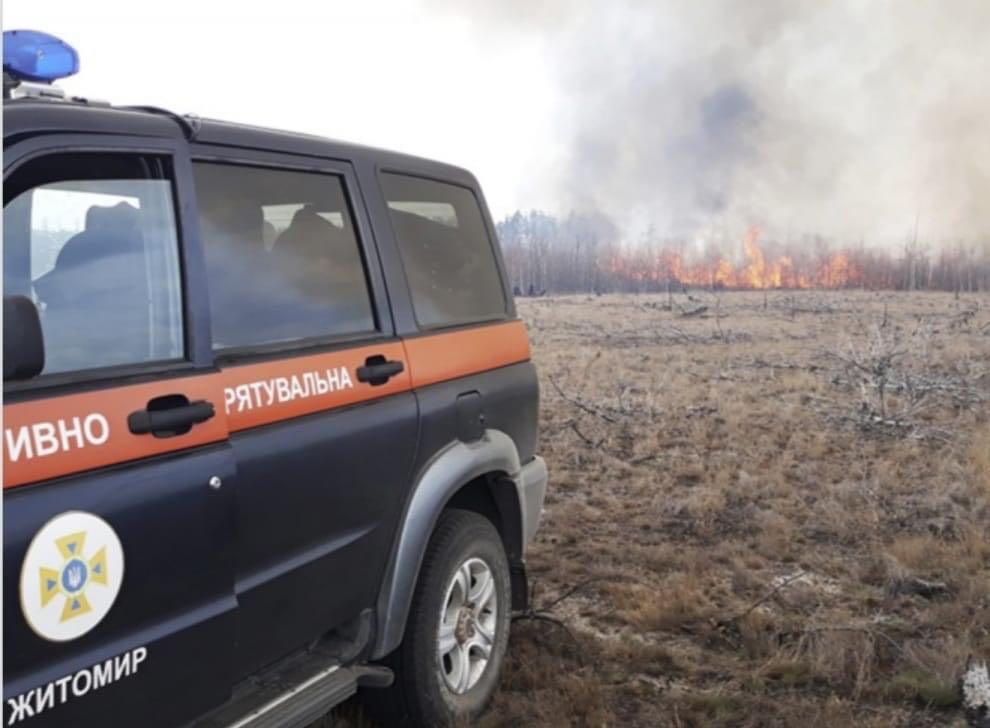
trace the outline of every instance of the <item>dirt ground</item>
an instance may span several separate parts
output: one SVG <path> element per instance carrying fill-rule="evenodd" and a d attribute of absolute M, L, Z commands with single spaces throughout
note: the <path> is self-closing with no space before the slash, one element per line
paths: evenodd
<path fill-rule="evenodd" d="M 540 446 L 552 476 L 543 525 L 529 556 L 534 612 L 514 622 L 509 663 L 485 726 L 965 726 L 959 681 L 970 660 L 990 658 L 990 296 L 882 292 L 773 292 L 643 296 L 557 297 L 520 300 L 543 385 Z"/>

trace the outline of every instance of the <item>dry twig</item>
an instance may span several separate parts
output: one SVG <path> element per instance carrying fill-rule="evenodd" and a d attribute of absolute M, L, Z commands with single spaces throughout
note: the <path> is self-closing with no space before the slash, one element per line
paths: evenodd
<path fill-rule="evenodd" d="M 577 408 L 587 413 L 597 417 L 609 423 L 613 424 L 617 423 L 617 420 L 602 412 L 598 409 L 585 403 L 579 399 L 567 395 L 552 376 L 546 377 L 560 397 Z"/>

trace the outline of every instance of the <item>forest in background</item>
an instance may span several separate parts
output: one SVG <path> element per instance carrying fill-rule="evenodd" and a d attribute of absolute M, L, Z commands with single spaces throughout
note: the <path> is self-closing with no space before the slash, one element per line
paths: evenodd
<path fill-rule="evenodd" d="M 990 240 L 931 244 L 912 236 L 896 249 L 874 247 L 865 242 L 842 246 L 820 236 L 804 235 L 780 241 L 765 236 L 755 226 L 736 239 L 715 231 L 702 242 L 671 239 L 649 230 L 636 241 L 624 240 L 620 230 L 606 216 L 571 214 L 563 218 L 539 211 L 509 215 L 496 225 L 511 283 L 518 295 L 540 295 L 546 293 L 656 292 L 686 288 L 732 289 L 799 289 L 934 290 L 964 292 L 990 291 Z"/>

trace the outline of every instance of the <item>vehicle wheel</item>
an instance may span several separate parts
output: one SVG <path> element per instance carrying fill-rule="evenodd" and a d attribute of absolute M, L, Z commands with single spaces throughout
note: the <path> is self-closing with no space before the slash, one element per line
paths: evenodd
<path fill-rule="evenodd" d="M 443 513 L 428 545 L 413 598 L 402 644 L 387 660 L 395 672 L 395 682 L 385 693 L 371 695 L 372 711 L 387 724 L 438 726 L 471 721 L 480 715 L 494 692 L 508 641 L 511 612 L 510 578 L 507 560 L 499 534 L 486 518 L 468 511 L 450 510 Z"/>

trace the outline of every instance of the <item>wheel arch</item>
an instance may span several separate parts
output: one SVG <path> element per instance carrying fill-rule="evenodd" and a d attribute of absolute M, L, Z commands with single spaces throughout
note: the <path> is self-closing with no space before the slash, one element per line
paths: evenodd
<path fill-rule="evenodd" d="M 510 565 L 521 562 L 524 540 L 523 508 L 517 489 L 520 466 L 518 451 L 512 439 L 502 431 L 489 429 L 480 440 L 470 443 L 452 442 L 430 460 L 417 477 L 394 544 L 377 604 L 377 632 L 371 657 L 376 660 L 392 652 L 401 642 L 426 548 L 441 514 L 445 509 L 453 507 L 476 512 L 492 521 L 501 536 Z"/>

